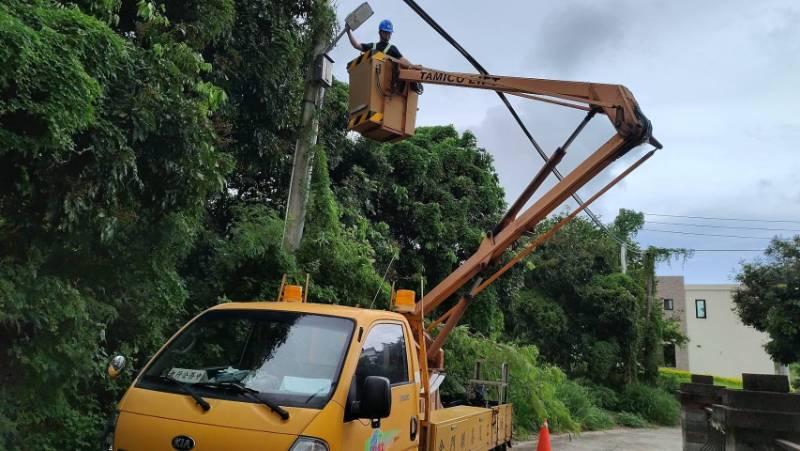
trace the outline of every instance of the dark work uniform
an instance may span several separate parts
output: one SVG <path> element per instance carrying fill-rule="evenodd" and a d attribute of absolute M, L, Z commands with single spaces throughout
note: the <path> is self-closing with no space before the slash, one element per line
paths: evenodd
<path fill-rule="evenodd" d="M 401 52 L 394 45 L 387 42 L 382 41 L 377 43 L 367 43 L 361 44 L 361 50 L 365 52 L 375 49 L 384 53 L 394 58 L 402 58 Z M 386 49 L 388 44 L 388 52 Z"/>
<path fill-rule="evenodd" d="M 377 50 L 383 52 L 389 56 L 398 59 L 402 58 L 401 52 L 393 45 L 388 42 L 381 41 L 377 43 L 367 43 L 361 44 L 361 51 L 366 52 L 372 50 Z M 423 90 L 422 84 L 417 82 L 411 82 L 409 87 L 418 94 L 422 94 Z"/>

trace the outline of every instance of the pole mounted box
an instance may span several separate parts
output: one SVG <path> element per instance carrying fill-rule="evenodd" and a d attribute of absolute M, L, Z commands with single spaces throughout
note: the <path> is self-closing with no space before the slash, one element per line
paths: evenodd
<path fill-rule="evenodd" d="M 381 142 L 390 142 L 399 141 L 414 135 L 415 126 L 418 96 L 417 92 L 410 88 L 410 83 L 401 80 L 397 77 L 398 63 L 380 51 L 372 50 L 363 53 L 347 64 L 350 83 L 348 129 L 355 131 L 370 139 Z"/>
<path fill-rule="evenodd" d="M 327 54 L 319 54 L 316 58 L 314 69 L 314 81 L 319 83 L 328 88 L 332 87 L 332 81 L 333 59 Z"/>

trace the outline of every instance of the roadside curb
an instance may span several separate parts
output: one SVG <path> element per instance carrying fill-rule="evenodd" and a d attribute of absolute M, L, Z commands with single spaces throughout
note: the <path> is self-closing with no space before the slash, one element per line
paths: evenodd
<path fill-rule="evenodd" d="M 653 427 L 651 428 L 616 428 L 597 431 L 589 431 L 578 433 L 568 433 L 554 434 L 550 436 L 552 445 L 568 443 L 576 439 L 583 437 L 610 435 L 628 432 L 648 430 L 674 429 L 670 427 Z M 517 442 L 513 442 L 513 447 L 533 447 L 535 448 L 538 443 L 537 439 L 536 439 Z"/>

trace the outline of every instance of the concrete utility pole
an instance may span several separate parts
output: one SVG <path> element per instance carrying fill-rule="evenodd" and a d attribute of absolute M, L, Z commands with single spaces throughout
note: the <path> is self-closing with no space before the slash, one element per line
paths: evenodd
<path fill-rule="evenodd" d="M 314 75 L 310 74 L 305 83 L 302 115 L 299 133 L 295 148 L 292 172 L 286 208 L 283 242 L 283 247 L 292 253 L 299 248 L 303 232 L 314 157 L 314 148 L 317 144 L 319 124 L 317 110 L 321 105 L 324 97 L 325 89 L 321 82 L 315 80 Z M 324 42 L 315 42 L 314 61 L 326 46 Z"/>
<path fill-rule="evenodd" d="M 627 272 L 627 245 L 625 242 L 621 243 L 620 244 L 620 252 L 621 272 L 624 274 L 628 273 Z"/>
<path fill-rule="evenodd" d="M 355 30 L 374 13 L 365 1 L 345 18 L 346 28 L 328 45 L 325 33 L 318 33 L 315 37 L 312 67 L 309 71 L 305 83 L 301 121 L 298 137 L 296 143 L 285 218 L 283 237 L 283 248 L 293 253 L 299 248 L 302 238 L 314 159 L 314 150 L 317 143 L 319 126 L 318 111 L 322 104 L 326 87 L 330 87 L 332 82 L 332 60 L 327 54 L 343 35 L 347 28 Z"/>

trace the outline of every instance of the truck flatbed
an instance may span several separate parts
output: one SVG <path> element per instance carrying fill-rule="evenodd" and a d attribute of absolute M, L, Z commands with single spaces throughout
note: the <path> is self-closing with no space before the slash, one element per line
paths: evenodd
<path fill-rule="evenodd" d="M 464 405 L 434 410 L 430 415 L 427 442 L 427 450 L 446 450 L 483 451 L 493 449 L 510 444 L 511 438 L 512 408 L 510 404 L 503 404 L 489 408 L 477 407 Z"/>

